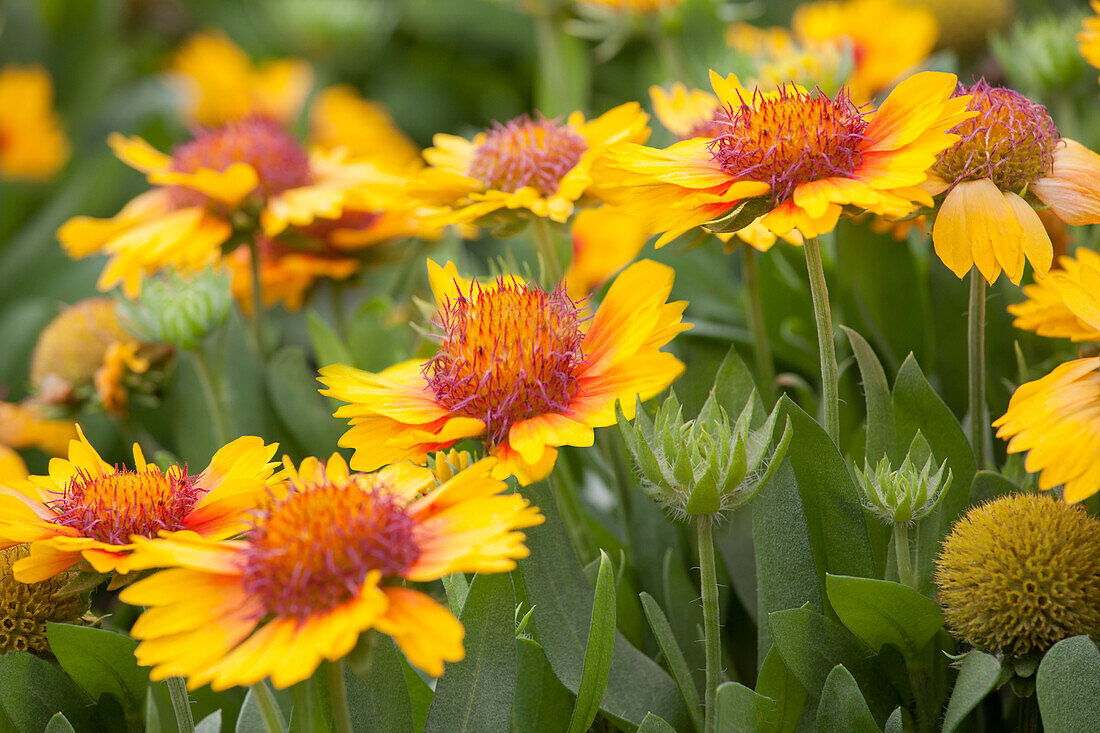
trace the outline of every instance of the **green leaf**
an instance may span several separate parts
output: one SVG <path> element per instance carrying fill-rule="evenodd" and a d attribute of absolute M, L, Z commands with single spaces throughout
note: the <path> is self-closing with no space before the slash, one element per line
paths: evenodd
<path fill-rule="evenodd" d="M 365 677 L 360 677 L 356 674 L 345 674 L 345 680 L 349 709 L 352 719 L 360 722 L 357 729 L 387 733 L 391 731 L 413 731 L 414 721 L 408 687 L 401 668 L 401 660 L 395 644 L 388 635 L 376 634 L 368 671 Z"/>
<path fill-rule="evenodd" d="M 222 719 L 222 712 L 219 710 L 212 713 L 196 723 L 195 728 L 195 733 L 219 733 L 221 729 Z"/>
<path fill-rule="evenodd" d="M 754 624 L 757 623 L 758 605 L 755 550 L 753 544 L 752 519 L 752 502 L 738 508 L 728 515 L 726 521 L 715 529 L 715 542 L 730 578 L 732 588 L 741 604 Z"/>
<path fill-rule="evenodd" d="M 12 730 L 22 733 L 40 733 L 58 712 L 62 713 L 77 731 L 95 730 L 88 710 L 93 701 L 62 671 L 45 661 L 24 652 L 18 652 L 0 656 L 0 711 L 10 724 Z"/>
<path fill-rule="evenodd" d="M 396 305 L 387 297 L 374 297 L 361 304 L 348 324 L 348 346 L 355 366 L 368 371 L 380 371 L 409 356 L 409 338 L 410 330 L 403 324 L 394 324 L 390 321 Z"/>
<path fill-rule="evenodd" d="M 764 197 L 745 199 L 735 205 L 716 219 L 706 224 L 704 228 L 708 231 L 715 233 L 727 233 L 736 232 L 750 225 L 758 218 L 769 211 L 770 207 L 769 199 Z"/>
<path fill-rule="evenodd" d="M 705 648 L 699 642 L 699 630 L 703 625 L 702 607 L 699 602 L 700 592 L 689 576 L 683 563 L 677 561 L 672 551 L 667 550 L 663 562 L 665 594 L 663 598 L 663 608 L 679 609 L 669 620 L 673 633 L 688 663 L 690 669 L 696 670 L 697 677 L 695 681 L 700 688 L 704 682 L 703 671 L 705 667 Z"/>
<path fill-rule="evenodd" d="M 773 646 L 768 652 L 762 664 L 757 678 L 756 689 L 757 694 L 775 701 L 778 712 L 773 730 L 777 733 L 794 733 L 804 710 L 807 694 L 805 690 L 785 664 L 777 649 Z"/>
<path fill-rule="evenodd" d="M 521 637 L 517 639 L 518 661 L 518 675 L 515 701 L 513 707 L 513 729 L 519 733 L 560 733 L 563 721 L 572 714 L 574 696 L 558 680 L 546 659 L 541 646 L 533 640 Z"/>
<path fill-rule="evenodd" d="M 546 520 L 543 524 L 526 530 L 530 556 L 519 562 L 529 603 L 535 607 L 532 620 L 536 639 L 542 646 L 552 669 L 564 686 L 572 691 L 579 690 L 584 653 L 593 606 L 591 586 L 585 581 L 582 568 L 563 526 L 556 500 L 544 481 L 524 487 L 524 495 L 543 512 Z M 631 729 L 639 725 L 647 712 L 654 712 L 678 729 L 690 726 L 688 716 L 675 683 L 655 662 L 636 649 L 621 634 L 616 634 L 609 681 L 599 708 L 624 728 Z"/>
<path fill-rule="evenodd" d="M 266 382 L 268 398 L 281 422 L 307 454 L 324 457 L 331 454 L 342 432 L 342 422 L 333 420 L 331 407 L 317 390 L 316 373 L 309 367 L 305 353 L 300 347 L 288 346 L 275 353 L 269 361 L 266 372 Z"/>
<path fill-rule="evenodd" d="M 75 733 L 73 726 L 63 714 L 59 712 L 52 717 L 46 727 L 44 733 Z"/>
<path fill-rule="evenodd" d="M 416 733 L 421 733 L 425 729 L 428 712 L 434 693 L 430 686 L 408 662 L 402 654 L 400 659 L 404 676 L 409 694 L 413 713 Z"/>
<path fill-rule="evenodd" d="M 964 655 L 959 666 L 959 673 L 949 699 L 943 725 L 943 733 L 951 733 L 958 728 L 969 714 L 995 686 L 1001 673 L 1001 664 L 993 655 L 977 650 L 972 650 Z"/>
<path fill-rule="evenodd" d="M 638 729 L 637 733 L 675 733 L 675 729 L 660 717 L 648 712 Z"/>
<path fill-rule="evenodd" d="M 834 575 L 830 574 L 826 580 L 827 593 L 831 604 L 839 619 L 850 631 L 878 653 L 884 644 L 895 646 L 908 660 L 915 660 L 917 653 L 936 633 L 943 625 L 942 613 L 937 603 L 906 586 L 885 580 Z"/>
<path fill-rule="evenodd" d="M 615 640 L 616 618 L 616 591 L 613 567 L 607 554 L 601 549 L 591 621 L 586 645 L 580 685 L 569 726 L 569 733 L 584 733 L 594 721 L 599 709 L 599 705 L 607 686 Z"/>
<path fill-rule="evenodd" d="M 319 366 L 327 366 L 338 363 L 350 365 L 355 365 L 354 359 L 348 347 L 327 322 L 314 311 L 309 311 L 307 315 L 309 336 Z"/>
<path fill-rule="evenodd" d="M 149 681 L 148 670 L 138 666 L 134 654 L 137 642 L 127 636 L 98 628 L 57 623 L 47 623 L 47 636 L 51 649 L 61 665 L 71 678 L 84 689 L 92 699 L 97 700 L 105 693 L 115 697 L 127 713 L 140 715 L 144 708 Z"/>
<path fill-rule="evenodd" d="M 1014 483 L 998 472 L 983 470 L 975 474 L 969 493 L 969 504 L 976 505 L 1001 496 L 1017 492 L 1021 490 Z"/>
<path fill-rule="evenodd" d="M 263 720 L 258 701 L 251 688 L 246 695 L 236 722 L 235 733 L 267 733 L 267 728 Z M 276 707 L 282 729 L 286 731 L 286 723 L 288 714 L 292 705 L 289 693 L 284 690 L 273 690 L 269 684 L 268 689 L 272 692 L 276 702 Z M 265 680 L 259 684 L 268 684 Z"/>
<path fill-rule="evenodd" d="M 1082 635 L 1060 641 L 1047 652 L 1040 663 L 1036 679 L 1036 692 L 1044 730 L 1050 733 L 1069 733 L 1094 729 L 1100 717 L 1100 651 L 1089 637 Z"/>
<path fill-rule="evenodd" d="M 843 665 L 837 664 L 829 674 L 823 687 L 816 720 L 819 733 L 879 733 L 880 729 L 871 713 L 856 681 L 850 672 Z"/>
<path fill-rule="evenodd" d="M 466 655 L 463 660 L 448 664 L 444 675 L 439 679 L 429 711 L 425 730 L 431 732 L 458 733 L 462 731 L 505 731 L 509 726 L 517 673 L 517 661 L 514 628 L 515 595 L 510 575 L 505 573 L 475 575 L 460 619 L 466 631 L 465 641 Z"/>
<path fill-rule="evenodd" d="M 756 405 L 754 424 L 750 427 L 756 427 L 763 422 L 767 413 L 756 389 L 752 374 L 734 347 L 730 347 L 729 351 L 718 368 L 711 391 L 717 402 L 718 406 L 722 407 L 731 418 L 741 413 L 751 399 Z"/>
<path fill-rule="evenodd" d="M 862 380 L 866 401 L 867 419 L 867 432 L 865 458 L 871 465 L 875 465 L 881 457 L 891 452 L 895 441 L 895 424 L 890 390 L 884 370 L 876 355 L 866 340 L 855 331 L 844 326 L 840 326 L 848 338 L 858 363 Z"/>
<path fill-rule="evenodd" d="M 901 707 L 897 707 L 890 715 L 884 728 L 884 733 L 904 733 L 904 716 Z"/>
<path fill-rule="evenodd" d="M 718 686 L 716 698 L 716 728 L 720 731 L 734 733 L 755 733 L 759 731 L 772 731 L 779 716 L 778 704 L 773 700 L 763 696 L 737 682 L 726 682 Z"/>
<path fill-rule="evenodd" d="M 696 730 L 703 731 L 703 717 L 698 690 L 693 679 L 687 662 L 665 614 L 655 599 L 647 593 L 641 592 L 640 598 L 647 619 L 668 667 L 679 689 Z"/>

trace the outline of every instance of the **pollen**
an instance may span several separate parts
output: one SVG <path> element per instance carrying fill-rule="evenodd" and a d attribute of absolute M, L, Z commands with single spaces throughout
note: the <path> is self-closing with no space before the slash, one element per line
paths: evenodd
<path fill-rule="evenodd" d="M 264 197 L 309 184 L 311 179 L 308 155 L 301 145 L 276 122 L 268 118 L 253 116 L 200 132 L 193 140 L 177 147 L 172 154 L 172 168 L 177 171 L 191 173 L 204 169 L 222 172 L 235 163 L 246 163 L 256 171 L 259 181 L 256 192 Z M 178 186 L 171 189 L 172 201 L 177 207 L 203 205 L 209 201 L 206 196 L 189 188 Z"/>
<path fill-rule="evenodd" d="M 1053 168 L 1054 153 L 1061 137 L 1045 107 L 1010 89 L 992 87 L 982 79 L 969 88 L 960 87 L 956 95 L 972 95 L 967 109 L 979 111 L 978 115 L 962 123 L 953 130 L 962 139 L 942 154 L 933 169 L 934 174 L 952 184 L 989 177 L 1000 190 L 1022 194 L 1027 185 L 1049 174 Z"/>
<path fill-rule="evenodd" d="M 47 503 L 57 514 L 54 523 L 78 530 L 82 535 L 112 545 L 128 544 L 132 536 L 155 537 L 162 531 L 178 531 L 186 528 L 185 521 L 201 495 L 192 476 L 188 477 L 185 470 L 171 470 L 164 474 L 156 466 L 150 465 L 143 471 L 130 471 L 124 468 L 102 476 L 80 473 L 72 477 L 58 497 Z"/>
<path fill-rule="evenodd" d="M 440 349 L 425 367 L 426 377 L 439 402 L 453 412 L 484 421 L 491 445 L 504 441 L 512 425 L 540 413 L 566 412 L 577 387 L 577 372 L 583 361 L 579 308 L 561 288 L 549 293 L 536 287 L 502 278 L 495 286 L 484 287 L 472 282 L 468 291 L 451 300 L 441 312 L 438 324 L 443 332 Z"/>
<path fill-rule="evenodd" d="M 475 151 L 468 173 L 470 177 L 481 181 L 488 188 L 512 193 L 529 185 L 543 195 L 552 195 L 557 191 L 562 178 L 577 165 L 588 147 L 585 138 L 569 126 L 539 116 L 534 119 L 524 115 L 503 124 L 495 123 L 485 140 Z"/>
<path fill-rule="evenodd" d="M 864 112 L 852 102 L 844 89 L 833 100 L 819 91 L 808 92 L 791 85 L 771 93 L 754 92 L 751 102 L 720 109 L 714 118 L 721 131 L 710 144 L 713 158 L 731 177 L 770 183 L 774 202 L 786 201 L 798 185 L 829 177 L 850 177 L 861 163 L 867 123 Z"/>
<path fill-rule="evenodd" d="M 379 571 L 382 577 L 401 577 L 421 554 L 415 534 L 416 522 L 375 474 L 354 474 L 345 482 L 309 484 L 294 487 L 288 497 L 261 515 L 250 535 L 248 548 L 244 552 L 243 584 L 247 593 L 260 600 L 266 614 L 303 619 L 314 613 L 324 613 L 358 596 L 370 571 Z"/>

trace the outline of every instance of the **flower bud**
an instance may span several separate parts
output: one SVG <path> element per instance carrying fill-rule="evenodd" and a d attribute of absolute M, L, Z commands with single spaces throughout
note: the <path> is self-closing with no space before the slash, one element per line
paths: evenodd
<path fill-rule="evenodd" d="M 224 322 L 230 309 L 231 299 L 228 275 L 208 270 L 188 278 L 170 270 L 144 283 L 140 298 L 136 302 L 119 301 L 127 327 L 145 341 L 171 344 L 186 350 L 194 349 L 205 337 Z"/>
<path fill-rule="evenodd" d="M 1062 92 L 1082 78 L 1087 65 L 1079 50 L 1075 34 L 1081 24 L 1081 15 L 1074 14 L 1065 17 L 1049 16 L 1014 25 L 1005 36 L 993 36 L 990 43 L 993 54 L 1004 69 L 1010 85 L 1032 96 L 1054 91 Z"/>
<path fill-rule="evenodd" d="M 907 455 L 900 467 L 894 471 L 888 458 L 884 456 L 873 469 L 867 461 L 862 472 L 856 467 L 855 472 L 858 483 L 862 491 L 866 509 L 886 522 L 903 523 L 918 521 L 928 515 L 939 502 L 952 480 L 951 472 L 948 468 L 945 475 L 946 461 L 933 473 L 934 462 L 930 456 L 919 471 Z"/>
<path fill-rule="evenodd" d="M 750 500 L 771 476 L 785 454 L 791 435 L 789 417 L 779 444 L 770 454 L 768 450 L 778 413 L 774 410 L 759 429 L 751 429 L 756 401 L 754 395 L 733 425 L 712 394 L 704 404 L 697 419 L 684 421 L 681 406 L 673 394 L 659 407 L 651 422 L 639 403 L 633 424 L 619 412 L 620 430 L 642 476 L 644 489 L 656 501 L 677 516 L 717 515 L 734 509 Z"/>

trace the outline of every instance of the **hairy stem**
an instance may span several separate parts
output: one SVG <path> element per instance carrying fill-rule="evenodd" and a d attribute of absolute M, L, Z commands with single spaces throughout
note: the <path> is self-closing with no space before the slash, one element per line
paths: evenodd
<path fill-rule="evenodd" d="M 806 239 L 803 247 L 806 260 L 814 309 L 822 377 L 822 396 L 825 428 L 832 441 L 839 446 L 839 399 L 838 372 L 833 335 L 832 316 L 827 287 L 821 257 L 819 241 L 816 237 Z"/>
<path fill-rule="evenodd" d="M 893 535 L 899 580 L 902 584 L 915 589 L 916 585 L 912 569 L 908 531 L 908 525 L 904 522 L 893 522 Z"/>
<path fill-rule="evenodd" d="M 168 677 L 166 681 L 179 732 L 184 733 L 194 733 L 195 726 L 190 706 L 190 702 L 185 681 L 182 677 Z"/>
<path fill-rule="evenodd" d="M 704 702 L 704 733 L 715 733 L 716 695 L 721 675 L 721 646 L 718 590 L 712 529 L 712 516 L 702 516 L 697 519 L 697 535 L 700 564 L 700 578 L 704 623 L 704 637 L 706 666 L 705 673 L 706 686 Z"/>
<path fill-rule="evenodd" d="M 543 217 L 535 217 L 534 231 L 537 247 L 546 269 L 545 276 L 547 285 L 553 287 L 558 285 L 562 278 L 563 272 L 552 230 L 550 221 Z"/>
<path fill-rule="evenodd" d="M 756 251 L 748 243 L 740 246 L 742 257 L 742 275 L 748 299 L 748 315 L 749 325 L 753 340 L 754 358 L 760 378 L 765 403 L 771 405 L 774 401 L 775 365 L 765 322 Z"/>
<path fill-rule="evenodd" d="M 968 383 L 970 440 L 978 469 L 981 470 L 985 464 L 984 450 L 985 446 L 985 327 L 986 283 L 984 278 L 977 269 L 973 268 L 970 273 L 970 283 L 968 317 Z"/>
<path fill-rule="evenodd" d="M 325 662 L 327 684 L 330 704 L 336 733 L 353 733 L 348 705 L 343 660 Z"/>

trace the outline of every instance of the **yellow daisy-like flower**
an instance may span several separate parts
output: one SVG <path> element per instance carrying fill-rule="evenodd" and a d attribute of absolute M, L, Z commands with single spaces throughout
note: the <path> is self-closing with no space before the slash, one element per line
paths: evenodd
<path fill-rule="evenodd" d="M 482 438 L 499 461 L 493 472 L 498 477 L 514 475 L 525 484 L 545 478 L 556 461 L 558 445 L 592 446 L 593 428 L 614 425 L 616 401 L 631 418 L 637 396 L 646 399 L 666 388 L 683 370 L 683 363 L 660 349 L 688 326 L 681 321 L 686 302 L 666 303 L 674 279 L 671 268 L 644 259 L 620 273 L 590 321 L 582 318 L 580 309 L 561 289 L 548 293 L 513 276 L 482 284 L 462 279 L 451 262 L 442 268 L 429 260 L 429 274 L 436 301 L 441 343 L 437 354 L 429 360 L 403 362 L 375 375 L 340 364 L 322 368 L 320 380 L 329 388 L 322 393 L 350 403 L 337 409 L 335 416 L 350 419 L 351 427 L 339 444 L 354 448 L 352 467 L 369 471 L 399 460 L 424 461 L 429 452 L 449 447 L 462 438 Z"/>
<path fill-rule="evenodd" d="M 1095 459 L 1100 452 L 1100 358 L 1090 357 L 1067 362 L 1040 379 L 1020 385 L 1011 399 L 1006 413 L 992 424 L 998 428 L 997 436 L 1008 440 L 1008 453 L 1028 452 L 1025 462 L 1026 471 L 1039 473 L 1039 488 L 1045 491 L 1064 484 L 1064 499 L 1071 503 L 1086 499 L 1100 490 L 1100 463 Z"/>
<path fill-rule="evenodd" d="M 1013 326 L 1048 337 L 1070 339 L 1075 342 L 1100 342 L 1100 258 L 1100 254 L 1082 247 L 1077 249 L 1074 257 L 1062 257 L 1058 259 L 1062 268 L 1035 284 L 1024 286 L 1023 293 L 1028 297 L 1024 302 L 1008 306 L 1007 310 L 1016 317 Z"/>
<path fill-rule="evenodd" d="M 71 148 L 53 106 L 53 84 L 48 72 L 40 66 L 23 67 L 11 65 L 0 68 L 0 179 L 42 179 L 50 177 L 60 169 L 69 158 Z"/>
<path fill-rule="evenodd" d="M 369 159 L 384 170 L 396 172 L 416 171 L 423 167 L 419 149 L 395 124 L 387 110 L 379 103 L 364 99 L 350 86 L 340 84 L 321 91 L 311 105 L 310 116 L 310 136 L 312 144 L 326 149 L 345 148 L 352 157 Z"/>
<path fill-rule="evenodd" d="M 854 105 L 843 90 L 834 98 L 790 85 L 774 92 L 746 91 L 733 75 L 726 79 L 711 71 L 712 84 L 722 106 L 715 117 L 719 134 L 687 140 L 661 150 L 623 142 L 608 150 L 604 187 L 615 187 L 616 203 L 648 223 L 651 232 L 663 232 L 656 245 L 660 246 L 691 229 L 719 218 L 745 200 L 764 213 L 758 223 L 773 234 L 784 235 L 796 229 L 807 238 L 831 231 L 846 205 L 897 218 L 911 213 L 918 204 L 931 205 L 933 198 L 919 187 L 938 154 L 959 138 L 946 132 L 975 113 L 966 111 L 966 101 L 952 96 L 956 83 L 955 75 L 927 71 L 902 81 L 876 111 L 866 112 Z"/>
<path fill-rule="evenodd" d="M 258 437 L 241 437 L 217 451 L 206 470 L 194 476 L 176 465 L 163 472 L 155 465 L 147 463 L 138 444 L 134 444 L 134 470 L 106 464 L 81 432 L 69 445 L 68 459 L 53 459 L 47 476 L 31 476 L 28 481 L 0 487 L 0 548 L 30 542 L 30 555 L 14 565 L 15 577 L 24 582 L 36 582 L 54 576 L 85 560 L 95 571 L 127 573 L 136 567 L 131 563 L 134 537 L 156 537 L 159 533 L 189 531 L 214 539 L 227 538 L 245 530 L 248 511 L 261 502 L 272 479 L 275 464 L 269 462 L 278 445 L 267 445 Z"/>
<path fill-rule="evenodd" d="M 220 31 L 206 31 L 192 36 L 176 51 L 169 67 L 171 79 L 180 87 L 183 95 L 184 117 L 191 125 L 218 126 L 253 115 L 260 115 L 284 122 L 292 119 L 299 113 L 312 84 L 313 73 L 308 63 L 297 59 L 274 60 L 255 67 L 246 54 Z"/>
<path fill-rule="evenodd" d="M 352 473 L 338 454 L 326 463 L 307 457 L 297 470 L 285 460 L 290 489 L 285 499 L 273 502 L 255 517 L 255 525 L 242 540 L 214 542 L 192 536 L 141 542 L 137 557 L 146 566 L 169 568 L 127 587 L 120 596 L 125 602 L 150 607 L 133 626 L 131 634 L 142 641 L 135 653 L 140 664 L 153 667 L 152 680 L 184 675 L 192 689 L 208 684 L 216 690 L 253 684 L 268 676 L 279 689 L 308 678 L 324 659 L 340 660 L 353 649 L 361 633 L 373 629 L 391 636 L 412 663 L 435 677 L 443 674 L 444 662 L 463 659 L 463 627 L 447 609 L 420 592 L 403 586 L 404 581 L 429 582 L 454 572 L 507 572 L 528 553 L 520 529 L 542 523 L 543 517 L 518 494 L 502 494 L 507 485 L 490 477 L 492 460 L 483 461 L 453 475 L 438 486 L 431 470 L 398 464 L 370 474 Z"/>
<path fill-rule="evenodd" d="M 640 221 L 611 207 L 582 210 L 575 218 L 572 228 L 573 259 L 564 278 L 567 295 L 574 301 L 582 301 L 610 277 L 635 259 L 643 248 L 648 238 L 648 234 Z"/>
<path fill-rule="evenodd" d="M 126 296 L 137 297 L 143 275 L 170 266 L 186 271 L 198 271 L 219 262 L 222 247 L 242 221 L 256 223 L 266 237 L 276 237 L 292 227 L 305 227 L 319 220 L 338 220 L 346 210 L 369 208 L 370 196 L 365 189 L 382 175 L 372 164 L 349 161 L 343 152 L 314 151 L 311 155 L 273 119 L 251 117 L 201 132 L 195 139 L 176 148 L 170 156 L 158 151 L 143 140 L 112 134 L 109 143 L 122 161 L 143 172 L 156 188 L 135 198 L 110 220 L 76 217 L 61 227 L 57 235 L 71 257 L 78 258 L 101 253 L 111 256 L 97 283 L 103 291 L 121 283 Z"/>
<path fill-rule="evenodd" d="M 0 446 L 17 449 L 36 447 L 52 455 L 64 455 L 70 440 L 77 436 L 73 421 L 53 419 L 47 417 L 41 405 L 32 402 L 12 403 L 0 401 Z"/>
<path fill-rule="evenodd" d="M 580 112 L 575 112 L 563 123 L 541 117 L 522 116 L 478 134 L 471 140 L 451 135 L 437 134 L 433 140 L 435 146 L 424 151 L 424 156 L 430 165 L 412 185 L 412 192 L 429 203 L 453 208 L 452 212 L 442 217 L 446 223 L 470 222 L 501 209 L 521 209 L 558 222 L 565 222 L 573 212 L 575 203 L 587 194 L 598 198 L 599 181 L 593 177 L 592 169 L 608 144 L 620 141 L 644 142 L 649 136 L 648 117 L 636 102 L 621 105 L 588 122 Z"/>
<path fill-rule="evenodd" d="M 1028 199 L 1049 207 L 1063 222 L 1076 225 L 1100 222 L 1100 156 L 1072 140 L 1061 138 L 1045 107 L 1012 90 L 992 87 L 982 80 L 968 88 L 960 87 L 958 94 L 969 97 L 969 109 L 979 114 L 953 130 L 961 140 L 941 154 L 925 187 L 937 195 L 947 191 L 936 216 L 932 234 L 937 255 L 961 279 L 975 266 L 991 285 L 1003 271 L 1013 283 L 1020 283 L 1026 257 L 1040 277 L 1048 272 L 1053 256 L 1051 240 Z"/>
<path fill-rule="evenodd" d="M 1081 54 L 1090 65 L 1100 68 L 1100 0 L 1091 0 L 1091 6 L 1095 15 L 1083 19 L 1083 30 L 1077 34 L 1077 40 Z"/>
<path fill-rule="evenodd" d="M 808 41 L 797 42 L 788 30 L 779 27 L 759 28 L 746 22 L 734 22 L 727 27 L 726 38 L 728 45 L 742 54 L 754 67 L 752 84 L 765 88 L 779 87 L 792 83 L 818 88 L 828 93 L 836 91 L 845 81 L 844 75 L 850 73 L 850 66 L 843 43 Z"/>
<path fill-rule="evenodd" d="M 855 67 L 847 83 L 851 96 L 858 103 L 865 102 L 903 76 L 911 72 L 924 61 L 935 45 L 939 31 L 935 15 L 926 8 L 893 0 L 827 0 L 799 5 L 792 18 L 792 31 L 801 42 L 829 45 L 850 44 Z"/>
<path fill-rule="evenodd" d="M 321 278 L 345 280 L 359 270 L 359 261 L 331 252 L 317 252 L 290 248 L 268 238 L 261 238 L 258 245 L 260 256 L 259 274 L 263 304 L 266 308 L 281 302 L 287 310 L 295 311 L 302 307 L 307 291 Z M 252 257 L 250 249 L 241 246 L 225 258 L 231 277 L 231 289 L 245 314 L 251 314 L 253 299 Z"/>

